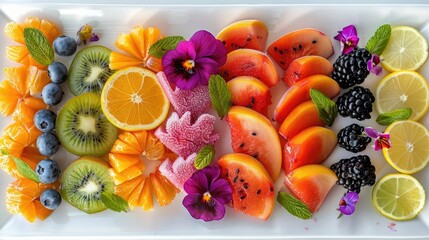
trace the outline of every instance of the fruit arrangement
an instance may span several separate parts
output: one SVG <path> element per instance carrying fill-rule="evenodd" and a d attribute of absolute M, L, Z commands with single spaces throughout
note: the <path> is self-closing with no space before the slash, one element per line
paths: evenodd
<path fill-rule="evenodd" d="M 62 204 L 68 204 L 90 215 L 109 209 L 118 212 L 138 211 L 138 207 L 145 211 L 156 211 L 155 202 L 162 207 L 179 200 L 191 217 L 208 222 L 223 219 L 228 209 L 267 221 L 278 203 L 297 218 L 308 219 L 318 212 L 334 187 L 344 192 L 338 203 L 339 216 L 352 215 L 359 207 L 360 193 L 372 190 L 372 200 L 375 210 L 392 220 L 408 220 L 416 217 L 425 205 L 425 190 L 413 174 L 422 170 L 429 162 L 429 133 L 427 127 L 418 122 L 429 110 L 429 84 L 417 71 L 427 59 L 428 44 L 425 38 L 413 27 L 381 25 L 363 48 L 358 46 L 359 39 L 355 25 L 346 26 L 335 36 L 328 36 L 318 29 L 304 28 L 287 33 L 267 46 L 269 28 L 260 20 L 249 19 L 231 23 L 215 35 L 205 30 L 196 31 L 187 41 L 184 37 L 163 35 L 161 28 L 138 26 L 117 36 L 114 45 L 119 51 L 95 44 L 100 39 L 90 25 L 84 25 L 77 32 L 77 39 L 65 35 L 51 21 L 30 17 L 23 23 L 8 23 L 4 29 L 7 36 L 22 45 L 7 47 L 7 58 L 22 65 L 3 69 L 7 78 L 0 83 L 0 114 L 13 117 L 14 123 L 6 127 L 0 140 L 0 168 L 15 178 L 6 191 L 6 208 L 12 214 L 20 214 L 31 222 L 45 219 Z M 379 161 L 367 155 L 371 141 L 373 150 L 380 151 L 386 161 L 397 173 L 380 176 Z M 76 159 L 62 170 L 56 153 L 60 148 L 75 155 Z M 376 75 L 378 83 L 375 93 L 362 85 L 370 74 Z M 287 88 L 278 102 L 273 102 L 272 91 L 279 84 L 285 84 Z M 218 157 L 219 142 L 227 138 L 230 146 L 229 153 Z M 335 150 L 348 151 L 347 159 L 328 159 Z M 229 136 L 220 135 L 216 123 L 224 123 L 229 129 Z M 340 44 L 342 53 L 333 60 L 335 39 Z M 58 59 L 70 58 L 71 63 L 68 67 Z M 70 92 L 73 96 L 63 102 L 64 92 Z M 383 67 L 391 73 L 380 79 Z M 412 46 L 404 42 L 404 38 L 413 39 Z M 342 126 L 338 132 L 332 127 L 334 123 Z M 354 122 L 344 125 L 345 118 Z"/>

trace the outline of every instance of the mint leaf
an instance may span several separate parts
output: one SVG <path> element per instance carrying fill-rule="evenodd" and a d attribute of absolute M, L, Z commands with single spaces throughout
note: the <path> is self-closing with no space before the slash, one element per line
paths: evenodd
<path fill-rule="evenodd" d="M 384 24 L 379 27 L 374 34 L 369 40 L 365 48 L 371 53 L 377 55 L 381 55 L 387 45 L 390 38 L 391 32 L 391 26 L 388 24 Z"/>
<path fill-rule="evenodd" d="M 202 169 L 209 165 L 212 161 L 214 157 L 215 153 L 215 150 L 213 145 L 209 144 L 209 145 L 204 146 L 198 153 L 195 160 L 194 164 L 197 170 Z"/>
<path fill-rule="evenodd" d="M 319 114 L 319 116 L 328 126 L 332 126 L 333 123 L 338 113 L 336 104 L 322 93 L 319 91 L 314 89 L 310 89 L 310 96 L 313 102 L 316 106 Z"/>
<path fill-rule="evenodd" d="M 24 28 L 24 38 L 26 45 L 27 48 L 30 53 L 30 54 L 39 64 L 47 66 L 47 65 L 51 64 L 54 60 L 54 53 L 53 49 L 48 41 L 44 35 L 40 30 L 33 28 Z"/>
<path fill-rule="evenodd" d="M 410 108 L 403 108 L 405 109 L 401 109 L 395 110 L 385 113 L 380 114 L 377 118 L 376 121 L 378 124 L 386 126 L 396 121 L 405 120 L 406 120 L 410 117 L 412 113 L 412 109 Z"/>
<path fill-rule="evenodd" d="M 221 119 L 225 116 L 226 116 L 230 108 L 232 103 L 231 100 L 231 94 L 225 81 L 220 75 L 212 75 L 209 80 L 209 89 L 211 101 L 213 107 Z"/>
<path fill-rule="evenodd" d="M 286 209 L 289 213 L 302 219 L 309 219 L 313 216 L 312 215 L 309 209 L 304 203 L 290 195 L 290 194 L 283 192 L 279 192 L 277 198 L 277 202 Z"/>
<path fill-rule="evenodd" d="M 19 158 L 11 155 L 11 156 L 14 161 L 17 168 L 17 171 L 24 177 L 34 181 L 38 183 L 40 183 L 40 181 L 36 173 L 35 172 L 26 162 Z M 10 155 L 6 150 L 2 149 L 1 151 L 2 155 Z"/>
<path fill-rule="evenodd" d="M 168 36 L 157 41 L 152 45 L 150 47 L 148 53 L 154 57 L 158 58 L 162 58 L 165 54 L 168 51 L 176 48 L 179 42 L 184 40 L 184 38 L 180 36 Z"/>
<path fill-rule="evenodd" d="M 113 211 L 118 212 L 127 212 L 129 208 L 128 202 L 121 197 L 113 193 L 110 193 L 102 192 L 101 197 L 102 203 L 108 208 Z"/>

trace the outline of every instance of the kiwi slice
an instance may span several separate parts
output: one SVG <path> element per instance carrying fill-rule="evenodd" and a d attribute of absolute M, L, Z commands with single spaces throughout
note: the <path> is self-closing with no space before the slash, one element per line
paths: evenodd
<path fill-rule="evenodd" d="M 89 92 L 100 93 L 105 83 L 114 71 L 109 68 L 109 59 L 111 50 L 103 46 L 96 45 L 83 48 L 77 53 L 70 67 L 67 79 L 70 91 L 76 96 L 81 94 L 85 92 Z"/>
<path fill-rule="evenodd" d="M 71 99 L 62 107 L 58 113 L 56 121 L 56 131 L 62 146 L 72 153 L 81 156 L 87 155 L 92 156 L 102 156 L 110 150 L 114 143 L 117 137 L 117 128 L 107 120 L 103 114 L 101 108 L 100 96 L 93 93 L 85 93 Z"/>
<path fill-rule="evenodd" d="M 105 210 L 106 208 L 101 199 L 101 195 L 103 192 L 108 193 L 114 193 L 114 184 L 108 172 L 109 166 L 102 160 L 92 157 L 85 156 L 87 157 L 82 157 L 76 160 L 65 169 L 61 179 L 61 194 L 64 200 L 73 206 L 86 213 L 96 213 Z"/>

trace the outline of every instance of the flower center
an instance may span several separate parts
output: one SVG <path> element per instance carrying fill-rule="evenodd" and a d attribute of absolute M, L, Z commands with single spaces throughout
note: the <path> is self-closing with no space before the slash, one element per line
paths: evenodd
<path fill-rule="evenodd" d="M 346 201 L 343 199 L 342 198 L 339 204 L 339 206 L 343 206 L 347 205 Z"/>
<path fill-rule="evenodd" d="M 189 74 L 193 74 L 194 72 L 195 63 L 194 60 L 186 60 L 182 62 L 181 65 L 185 71 L 189 73 Z"/>
<path fill-rule="evenodd" d="M 206 203 L 210 206 L 212 206 L 216 203 L 213 200 L 213 199 L 210 193 L 208 191 L 204 193 L 202 197 L 202 201 Z"/>

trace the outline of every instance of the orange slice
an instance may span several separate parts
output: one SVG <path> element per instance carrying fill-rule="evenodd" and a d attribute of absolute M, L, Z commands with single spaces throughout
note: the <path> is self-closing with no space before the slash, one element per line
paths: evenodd
<path fill-rule="evenodd" d="M 160 58 L 156 58 L 148 54 L 149 48 L 157 41 L 162 38 L 162 36 L 159 29 L 152 27 L 144 28 L 141 26 L 136 26 L 127 34 L 124 33 L 120 34 L 115 42 L 115 46 L 119 49 L 127 53 L 128 54 L 124 54 L 116 52 L 112 52 L 110 56 L 109 64 L 109 68 L 113 70 L 123 69 L 129 67 L 145 67 L 157 72 L 162 70 L 162 62 Z"/>
<path fill-rule="evenodd" d="M 130 131 L 149 130 L 158 127 L 165 119 L 168 113 L 170 104 L 158 81 L 156 76 L 152 71 L 137 67 L 131 67 L 118 71 L 112 75 L 105 84 L 101 96 L 101 104 L 103 112 L 109 121 L 117 127 L 124 130 Z"/>

